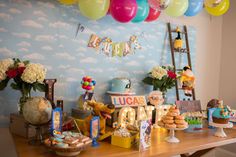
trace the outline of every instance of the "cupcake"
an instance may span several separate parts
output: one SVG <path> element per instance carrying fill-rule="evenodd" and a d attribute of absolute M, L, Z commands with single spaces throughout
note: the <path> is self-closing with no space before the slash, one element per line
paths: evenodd
<path fill-rule="evenodd" d="M 224 103 L 221 101 L 219 107 L 215 109 L 215 110 L 212 115 L 212 118 L 214 123 L 223 124 L 227 124 L 229 122 L 231 109 L 227 106 L 222 104 Z"/>

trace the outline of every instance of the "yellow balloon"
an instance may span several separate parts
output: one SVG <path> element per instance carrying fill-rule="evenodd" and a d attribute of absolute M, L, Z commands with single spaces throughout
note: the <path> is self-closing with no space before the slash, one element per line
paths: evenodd
<path fill-rule="evenodd" d="M 75 3 L 79 0 L 59 0 L 60 3 L 66 5 L 70 5 L 77 4 Z"/>
<path fill-rule="evenodd" d="M 205 0 L 204 2 L 205 6 L 211 7 L 215 7 L 220 4 L 223 0 Z"/>
<path fill-rule="evenodd" d="M 205 10 L 210 14 L 214 16 L 218 16 L 222 15 L 227 12 L 227 9 L 228 11 L 230 5 L 230 1 L 228 0 L 222 0 L 222 2 L 220 4 L 215 7 L 211 7 L 205 6 Z"/>
<path fill-rule="evenodd" d="M 81 14 L 82 14 L 90 19 L 95 20 L 99 19 L 106 15 L 108 11 L 110 4 L 110 0 L 79 0 L 79 3 L 78 3 Z"/>

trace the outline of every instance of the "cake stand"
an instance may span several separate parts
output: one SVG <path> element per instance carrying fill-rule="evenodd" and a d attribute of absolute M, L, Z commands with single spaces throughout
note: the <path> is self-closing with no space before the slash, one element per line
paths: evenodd
<path fill-rule="evenodd" d="M 170 128 L 162 127 L 164 128 L 168 130 L 169 130 L 169 136 L 165 138 L 166 141 L 170 143 L 178 143 L 181 141 L 179 139 L 175 137 L 175 130 L 183 130 L 188 128 L 188 126 L 184 127 L 186 128 Z"/>
<path fill-rule="evenodd" d="M 214 135 L 218 137 L 227 137 L 227 136 L 224 131 L 224 128 L 232 128 L 233 127 L 233 123 L 230 122 L 226 124 L 220 124 L 212 122 L 210 122 L 209 125 L 217 128 L 217 129 Z"/>

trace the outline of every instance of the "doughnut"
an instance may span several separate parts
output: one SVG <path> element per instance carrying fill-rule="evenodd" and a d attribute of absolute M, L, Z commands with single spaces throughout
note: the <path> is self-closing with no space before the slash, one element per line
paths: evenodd
<path fill-rule="evenodd" d="M 188 126 L 185 124 L 177 124 L 177 126 L 176 124 L 177 128 L 186 128 Z"/>
<path fill-rule="evenodd" d="M 163 119 L 169 120 L 173 120 L 175 118 L 173 116 L 169 116 L 165 115 L 167 116 L 163 116 Z"/>
<path fill-rule="evenodd" d="M 175 115 L 175 120 L 184 120 L 186 118 L 184 116 L 180 115 L 176 116 Z"/>
<path fill-rule="evenodd" d="M 168 111 L 167 116 L 169 116 L 173 117 L 178 115 L 178 113 L 173 112 L 169 112 Z"/>
<path fill-rule="evenodd" d="M 173 124 L 174 122 L 174 120 L 168 120 L 164 119 L 163 122 L 166 124 Z"/>
<path fill-rule="evenodd" d="M 186 124 L 185 120 L 181 119 L 180 121 L 180 119 L 176 119 L 175 122 L 177 124 Z"/>
<path fill-rule="evenodd" d="M 176 124 L 165 124 L 165 127 L 168 128 L 176 128 Z"/>

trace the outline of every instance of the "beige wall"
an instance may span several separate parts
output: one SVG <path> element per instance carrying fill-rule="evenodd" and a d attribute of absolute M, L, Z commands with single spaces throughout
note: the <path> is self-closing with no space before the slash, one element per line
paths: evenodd
<path fill-rule="evenodd" d="M 222 33 L 223 34 L 222 39 L 222 48 L 221 61 L 220 82 L 220 86 L 219 94 L 220 98 L 224 100 L 225 104 L 229 105 L 235 109 L 236 109 L 236 58 L 236 2 L 235 0 L 231 0 L 231 4 L 229 12 L 223 16 L 223 20 Z"/>
<path fill-rule="evenodd" d="M 197 99 L 200 99 L 202 104 L 203 108 L 205 108 L 206 104 L 210 99 L 214 98 L 218 98 L 219 92 L 220 60 L 221 48 L 222 16 L 218 17 L 213 17 L 208 14 L 203 10 L 200 14 L 194 17 L 189 17 L 171 18 L 165 15 L 161 15 L 160 20 L 173 23 L 180 24 L 184 24 L 195 27 L 197 31 L 196 42 L 196 76 L 197 80 L 196 85 L 196 95 Z"/>

